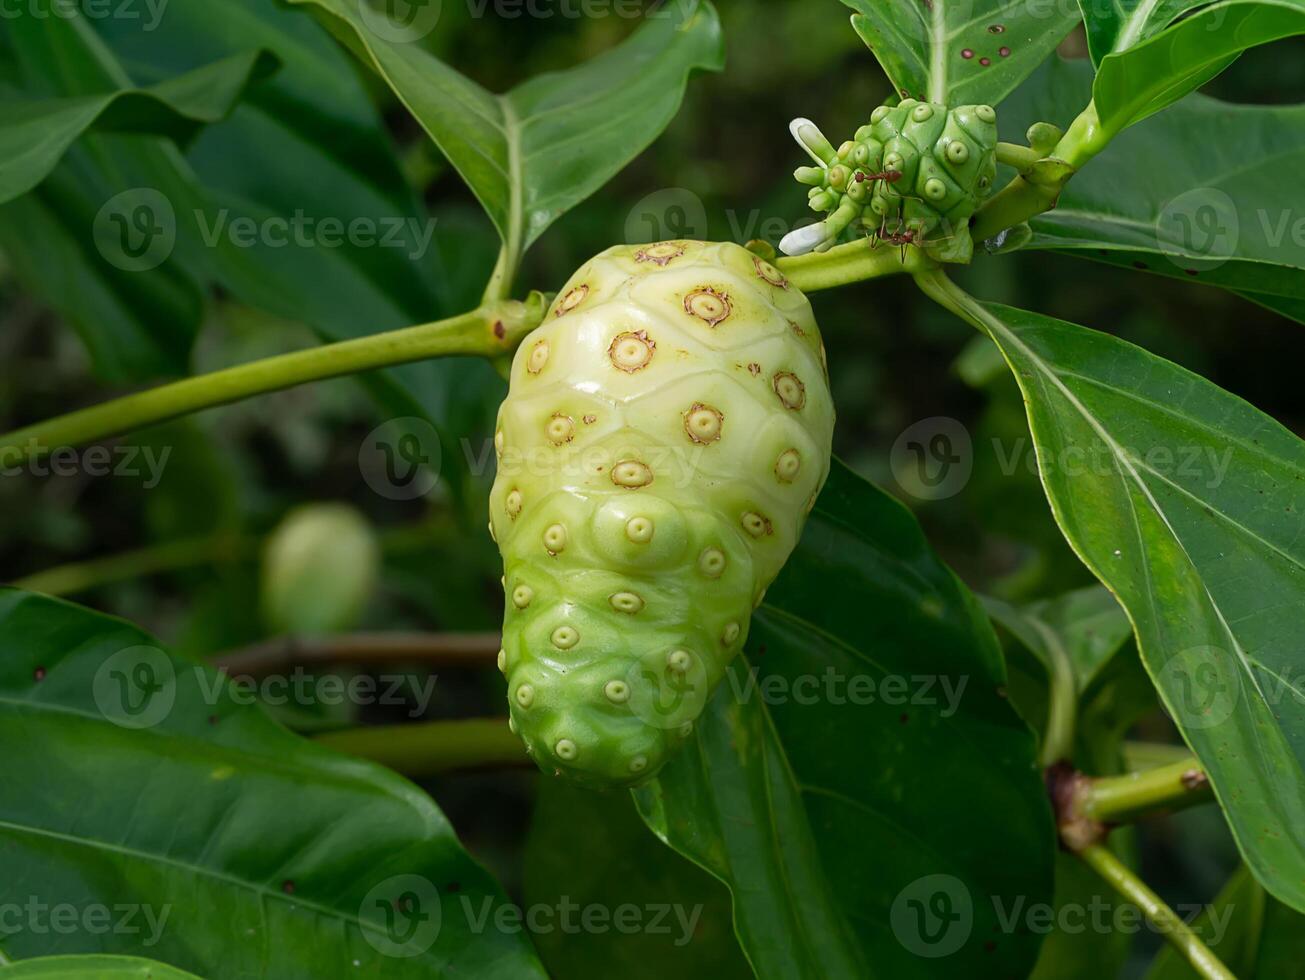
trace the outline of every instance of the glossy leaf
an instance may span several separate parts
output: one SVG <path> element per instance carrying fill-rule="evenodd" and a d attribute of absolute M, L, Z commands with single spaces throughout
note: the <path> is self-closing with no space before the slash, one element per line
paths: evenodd
<path fill-rule="evenodd" d="M 73 955 L 44 957 L 22 961 L 0 969 L 0 976 L 8 980 L 200 980 L 195 975 L 155 961 L 135 957 L 100 955 Z"/>
<path fill-rule="evenodd" d="M 1135 628 L 1143 660 L 1171 716 L 1206 768 L 1244 856 L 1266 887 L 1288 904 L 1305 908 L 1305 714 L 1299 686 L 1296 623 L 1305 612 L 1305 541 L 1298 532 L 1305 507 L 1305 443 L 1257 410 L 1195 375 L 1116 338 L 1027 312 L 992 306 L 988 333 L 1008 358 L 1026 399 L 1041 472 L 1057 521 L 1084 562 L 1119 597 Z"/>
<path fill-rule="evenodd" d="M 1221 72 L 1246 49 L 1305 32 L 1305 0 L 1225 0 L 1209 5 L 1200 0 L 1165 0 L 1149 3 L 1138 0 L 1114 0 L 1109 6 L 1080 0 L 1088 30 L 1089 43 L 1098 71 L 1092 94 L 1103 134 L 1107 138 L 1181 99 Z"/>
<path fill-rule="evenodd" d="M 1039 5 L 999 0 L 937 0 L 903 3 L 880 0 L 842 0 L 854 10 L 852 25 L 874 54 L 900 94 L 950 105 L 999 103 L 1051 53 L 1080 19 L 1070 4 Z"/>
<path fill-rule="evenodd" d="M 237 700 L 218 672 L 170 656 L 134 626 L 66 603 L 13 590 L 0 590 L 0 741 L 27 763 L 0 768 L 0 903 L 67 904 L 82 910 L 129 905 L 138 909 L 132 927 L 54 932 L 32 912 L 0 940 L 11 960 L 53 953 L 141 953 L 203 976 L 315 978 L 362 972 L 398 977 L 543 977 L 524 936 L 493 925 L 505 900 L 493 880 L 463 851 L 445 817 L 423 792 L 385 769 L 331 753 L 283 730 L 244 698 Z"/>
<path fill-rule="evenodd" d="M 673 0 L 647 16 L 647 21 L 628 41 L 581 66 L 532 78 L 502 96 L 491 93 L 430 54 L 375 8 L 347 0 L 290 0 L 319 8 L 351 47 L 382 76 L 460 173 L 491 217 L 510 255 L 519 256 L 554 220 L 602 186 L 661 133 L 677 111 L 690 74 L 697 69 L 719 70 L 724 64 L 718 16 L 708 0 Z"/>
<path fill-rule="evenodd" d="M 276 61 L 263 51 L 236 55 L 148 88 L 120 89 L 115 92 L 52 100 L 6 99 L 0 102 L 0 204 L 13 199 L 35 187 L 52 170 L 71 144 L 87 130 L 147 133 L 167 136 L 182 144 L 203 124 L 215 122 L 225 117 L 242 96 L 248 83 L 273 69 Z"/>
<path fill-rule="evenodd" d="M 523 890 L 526 907 L 548 909 L 552 921 L 532 937 L 551 976 L 582 978 L 619 977 L 631 980 L 659 980 L 670 975 L 680 980 L 751 980 L 753 975 L 734 936 L 729 891 L 716 879 L 658 841 L 640 819 L 629 793 L 597 793 L 557 780 L 542 779 L 524 855 Z M 578 859 L 577 846 L 583 841 L 584 860 Z M 575 928 L 587 920 L 591 928 Z"/>
<path fill-rule="evenodd" d="M 1033 220 L 1035 248 L 1052 248 L 1107 263 L 1230 290 L 1305 323 L 1305 218 L 1293 204 L 1305 198 L 1305 106 L 1258 107 L 1234 105 L 1195 94 L 1121 135 L 1066 186 L 1057 208 Z M 1000 122 L 1004 139 L 1017 139 L 1031 123 L 1043 118 L 1067 124 L 1090 96 L 1092 75 L 1087 64 L 1054 59 L 1003 106 Z M 1221 139 L 1210 141 L 1205 135 L 1218 131 Z"/>
<path fill-rule="evenodd" d="M 1027 973 L 1041 939 L 1022 928 L 1018 908 L 1050 900 L 1054 834 L 1031 734 L 1003 696 L 1004 673 L 994 636 L 976 601 L 932 552 L 908 511 L 839 464 L 817 504 L 798 549 L 756 615 L 748 646 L 712 699 L 685 751 L 636 797 L 647 822 L 664 840 L 730 884 L 739 939 L 759 975 L 794 977 L 915 977 Z"/>

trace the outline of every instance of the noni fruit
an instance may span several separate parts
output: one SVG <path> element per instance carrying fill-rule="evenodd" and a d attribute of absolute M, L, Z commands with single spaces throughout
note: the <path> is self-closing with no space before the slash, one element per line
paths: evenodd
<path fill-rule="evenodd" d="M 940 261 L 968 262 L 973 250 L 968 221 L 991 191 L 996 175 L 997 115 L 990 105 L 970 105 L 950 109 L 942 105 L 906 99 L 895 105 L 878 106 L 867 125 L 836 150 L 810 120 L 798 119 L 791 125 L 793 135 L 819 166 L 798 168 L 794 177 L 807 186 L 810 208 L 829 215 L 824 221 L 787 235 L 780 247 L 791 255 L 832 246 L 847 229 L 869 234 L 892 245 L 916 245 Z"/>
<path fill-rule="evenodd" d="M 834 417 L 822 342 L 807 298 L 769 263 L 738 245 L 672 241 L 608 249 L 583 266 L 559 294 L 544 323 L 522 343 L 512 364 L 509 395 L 501 407 L 495 439 L 499 468 L 491 496 L 490 528 L 504 556 L 506 607 L 500 667 L 507 676 L 511 724 L 541 768 L 595 785 L 631 785 L 651 777 L 692 731 L 694 721 L 747 637 L 751 613 L 787 559 L 829 470 Z"/>

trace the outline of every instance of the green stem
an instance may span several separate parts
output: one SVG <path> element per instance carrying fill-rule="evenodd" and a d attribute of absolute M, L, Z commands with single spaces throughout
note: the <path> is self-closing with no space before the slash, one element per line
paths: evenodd
<path fill-rule="evenodd" d="M 1157 811 L 1173 811 L 1205 802 L 1213 797 L 1210 783 L 1198 760 L 1190 755 L 1185 759 L 1148 770 L 1117 776 L 1090 779 L 1082 799 L 1082 809 L 1087 816 L 1103 823 L 1124 823 Z"/>
<path fill-rule="evenodd" d="M 1048 715 L 1041 753 L 1041 765 L 1044 769 L 1062 761 L 1068 761 L 1073 754 L 1078 696 L 1072 661 L 1055 631 L 1036 619 L 1030 619 L 1031 626 L 1039 632 L 1049 656 L 1050 685 Z"/>
<path fill-rule="evenodd" d="M 918 271 L 914 277 L 917 284 L 925 294 L 956 315 L 986 334 L 994 327 L 1000 327 L 999 323 L 983 306 L 979 301 L 955 284 L 940 267 Z"/>
<path fill-rule="evenodd" d="M 314 738 L 318 743 L 346 754 L 372 760 L 412 778 L 428 777 L 456 770 L 531 765 L 520 739 L 510 731 L 506 719 L 473 719 L 403 725 L 366 727 L 322 734 Z"/>
<path fill-rule="evenodd" d="M 1230 970 L 1218 959 L 1181 918 L 1103 844 L 1091 844 L 1077 854 L 1127 901 L 1136 905 L 1146 918 L 1187 961 L 1198 975 L 1206 980 L 1237 980 Z"/>
<path fill-rule="evenodd" d="M 903 249 L 866 238 L 854 242 L 834 247 L 827 251 L 792 257 L 780 258 L 775 263 L 792 285 L 807 293 L 906 272 L 913 272 L 933 264 L 915 246 Z"/>
<path fill-rule="evenodd" d="M 996 149 L 996 157 L 999 164 L 1010 166 L 1022 173 L 1029 171 L 1042 159 L 1042 155 L 1031 148 L 1017 144 L 998 142 Z"/>
<path fill-rule="evenodd" d="M 501 248 L 493 271 L 483 294 L 482 303 L 486 305 L 505 300 L 510 294 L 513 281 L 516 277 L 517 267 L 517 258 L 505 241 Z"/>
<path fill-rule="evenodd" d="M 497 357 L 507 354 L 541 321 L 549 301 L 543 294 L 533 293 L 526 302 L 509 301 L 495 302 L 453 318 L 282 355 L 175 382 L 58 417 L 0 436 L 0 464 L 11 466 L 29 456 L 99 440 L 196 411 L 311 382 L 441 356 L 455 355 Z"/>
<path fill-rule="evenodd" d="M 66 564 L 43 570 L 13 582 L 12 587 L 53 596 L 72 595 L 105 585 L 161 573 L 199 566 L 240 560 L 257 554 L 257 540 L 235 533 L 222 533 L 205 537 L 177 540 L 100 558 Z"/>

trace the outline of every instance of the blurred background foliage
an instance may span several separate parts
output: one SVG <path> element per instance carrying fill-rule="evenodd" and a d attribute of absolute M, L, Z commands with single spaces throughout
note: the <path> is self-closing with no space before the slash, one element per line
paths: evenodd
<path fill-rule="evenodd" d="M 273 632 L 260 612 L 260 543 L 293 508 L 315 501 L 342 501 L 358 509 L 376 529 L 384 561 L 379 579 L 355 626 L 379 630 L 495 630 L 502 609 L 497 556 L 484 530 L 489 424 L 505 388 L 494 378 L 462 396 L 481 400 L 480 429 L 453 434 L 462 458 L 444 461 L 453 478 L 420 501 L 392 502 L 372 492 L 359 472 L 358 446 L 386 417 L 360 381 L 346 378 L 256 399 L 126 437 L 118 444 L 168 454 L 156 486 L 138 458 L 139 476 L 6 475 L 0 481 L 0 557 L 8 581 L 72 562 L 126 555 L 123 569 L 72 598 L 137 622 L 183 653 L 206 657 L 267 638 Z M 898 495 L 917 513 L 935 547 L 977 591 L 1016 601 L 1051 596 L 1092 581 L 1052 523 L 1032 462 L 1027 425 L 1014 382 L 964 324 L 931 305 L 904 277 L 821 294 L 813 302 L 827 343 L 839 420 L 835 451 L 857 471 Z M 723 75 L 697 75 L 670 130 L 604 189 L 558 222 L 528 254 L 518 286 L 556 290 L 588 256 L 615 243 L 677 236 L 774 242 L 808 214 L 790 171 L 803 160 L 786 132 L 789 118 L 810 115 L 835 140 L 854 131 L 890 90 L 834 0 L 722 0 L 729 63 Z M 979 260 L 960 277 L 975 294 L 1114 333 L 1204 375 L 1305 435 L 1305 405 L 1300 378 L 1305 338 L 1299 326 L 1223 291 L 1042 252 Z M 427 43 L 445 60 L 495 91 L 607 49 L 637 25 L 629 16 L 499 18 L 494 6 L 445 0 L 439 26 Z M 96 377 L 82 343 L 45 305 L 19 287 L 0 254 L 0 421 L 7 429 L 121 393 Z M 498 240 L 469 193 L 387 89 L 359 70 L 392 132 L 395 153 L 436 220 L 435 242 L 452 305 L 473 306 L 494 262 Z M 469 846 L 515 892 L 557 888 L 556 875 L 530 877 L 549 853 L 538 826 L 526 844 L 537 777 L 524 771 L 447 776 L 427 783 Z M 1146 824 L 1142 832 L 1143 875 L 1172 901 L 1206 901 L 1218 892 L 1237 860 L 1218 812 L 1208 809 Z M 889 452 L 904 428 L 943 415 L 965 426 L 974 446 L 974 473 L 962 493 L 925 503 L 904 492 L 892 475 Z M 707 929 L 728 930 L 728 905 L 717 886 L 651 837 L 622 796 L 593 805 L 559 790 L 543 801 L 554 825 L 569 806 L 578 827 L 600 827 L 640 854 L 656 853 L 679 894 L 705 894 Z M 214 295 L 191 360 L 196 373 L 316 343 L 307 326 L 267 316 Z M 1205 89 L 1210 95 L 1245 103 L 1305 102 L 1305 41 L 1298 39 L 1253 52 Z M 426 719 L 501 715 L 501 680 L 492 669 L 442 675 Z M 156 574 L 140 575 L 161 547 L 181 544 L 188 559 Z M 544 953 L 554 965 L 588 955 L 581 945 L 550 943 Z M 1140 726 L 1146 739 L 1174 739 L 1173 729 L 1159 711 Z M 316 718 L 315 726 L 406 718 L 369 709 L 361 717 Z M 1138 974 L 1157 938 L 1143 935 L 1129 971 Z M 741 964 L 729 954 L 709 972 L 733 976 Z M 602 882 L 572 880 L 573 893 L 602 893 Z M 209 153 L 221 143 L 221 124 L 205 134 Z M 622 963 L 636 977 L 639 956 Z"/>

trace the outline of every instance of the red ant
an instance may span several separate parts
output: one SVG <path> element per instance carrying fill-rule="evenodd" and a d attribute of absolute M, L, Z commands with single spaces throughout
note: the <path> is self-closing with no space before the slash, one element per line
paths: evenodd
<path fill-rule="evenodd" d="M 856 171 L 855 178 L 857 182 L 874 181 L 884 181 L 891 184 L 897 182 L 903 177 L 903 173 L 899 171 L 886 170 L 867 174 L 861 171 Z"/>

